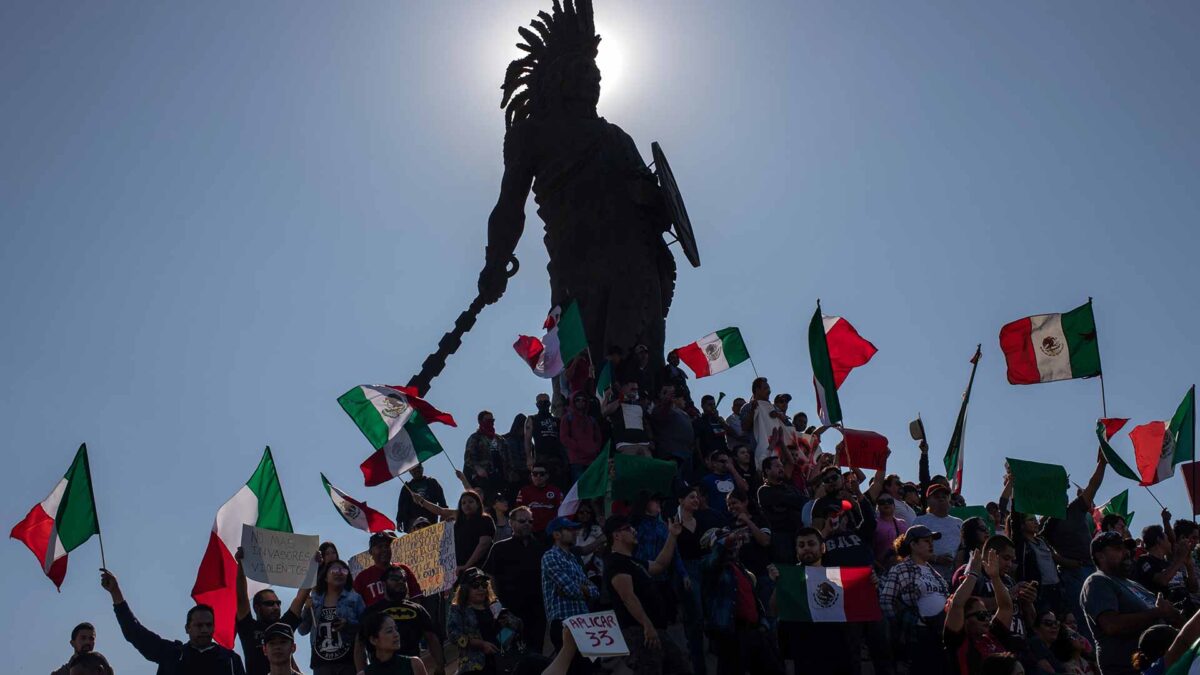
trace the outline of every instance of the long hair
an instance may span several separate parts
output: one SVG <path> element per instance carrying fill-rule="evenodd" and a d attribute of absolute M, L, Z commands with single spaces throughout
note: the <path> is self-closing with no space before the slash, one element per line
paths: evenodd
<path fill-rule="evenodd" d="M 462 499 L 473 499 L 476 503 L 478 508 L 474 518 L 492 518 L 488 514 L 484 507 L 483 501 L 479 494 L 473 490 L 466 490 L 461 494 L 456 511 L 456 518 L 458 523 L 464 523 L 468 519 L 462 509 Z"/>
<path fill-rule="evenodd" d="M 490 605 L 498 600 L 497 596 L 495 592 L 491 577 L 476 568 L 471 568 L 471 570 L 465 571 L 458 581 L 452 601 L 452 606 L 461 607 L 465 607 L 469 604 L 470 582 L 481 577 L 489 581 L 487 589 L 488 597 L 485 604 Z M 474 574 L 467 573 L 474 569 Z"/>
<path fill-rule="evenodd" d="M 339 559 L 325 564 L 321 566 L 318 572 L 318 578 L 313 590 L 317 593 L 324 595 L 328 592 L 328 584 L 326 579 L 327 573 L 332 566 L 340 565 L 346 569 L 347 573 L 346 583 L 344 589 L 351 589 L 353 582 L 353 576 L 347 563 Z"/>

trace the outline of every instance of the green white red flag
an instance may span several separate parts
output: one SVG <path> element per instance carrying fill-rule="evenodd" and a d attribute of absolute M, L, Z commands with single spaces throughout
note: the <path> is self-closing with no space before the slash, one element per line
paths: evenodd
<path fill-rule="evenodd" d="M 243 524 L 266 529 L 291 533 L 293 529 L 277 474 L 271 450 L 267 446 L 258 466 L 248 481 L 217 512 L 191 595 L 195 602 L 213 607 L 215 621 L 214 640 L 228 648 L 233 648 L 237 605 L 236 588 L 236 563 L 234 554 L 241 543 Z M 250 596 L 269 586 L 248 578 L 248 592 Z"/>
<path fill-rule="evenodd" d="M 1130 467 L 1117 453 L 1113 448 L 1110 442 L 1113 437 L 1129 420 L 1125 418 L 1102 418 L 1097 421 L 1096 433 L 1101 451 L 1107 463 L 1118 475 L 1127 479 L 1140 482 L 1142 477 Z"/>
<path fill-rule="evenodd" d="M 674 462 L 618 453 L 612 457 L 614 475 L 611 487 L 611 497 L 615 500 L 633 501 L 641 491 L 651 494 L 668 494 L 679 469 Z M 567 493 L 558 511 L 558 516 L 572 516 L 584 499 L 607 498 L 609 491 L 609 461 L 611 453 L 611 444 L 607 444 L 601 453 L 588 467 Z"/>
<path fill-rule="evenodd" d="M 588 349 L 581 316 L 577 302 L 571 300 L 565 307 L 555 306 L 548 315 L 543 326 L 546 331 L 542 339 L 531 336 L 520 335 L 513 345 L 514 350 L 529 366 L 534 374 L 543 378 L 552 378 L 562 373 L 566 365 L 577 356 Z"/>
<path fill-rule="evenodd" d="M 1154 421 L 1135 427 L 1129 434 L 1134 446 L 1134 451 L 1142 485 L 1153 485 L 1173 475 L 1175 464 L 1195 460 L 1195 389 L 1194 385 L 1187 393 L 1169 422 Z"/>
<path fill-rule="evenodd" d="M 92 536 L 100 533 L 86 448 L 86 444 L 82 444 L 66 474 L 55 486 L 48 497 L 33 507 L 22 521 L 11 529 L 10 537 L 23 542 L 37 558 L 44 573 L 59 589 L 64 580 L 68 561 L 68 553 L 84 543 Z"/>
<path fill-rule="evenodd" d="M 330 483 L 322 472 L 321 477 L 323 485 L 337 511 L 350 526 L 371 533 L 396 529 L 394 522 L 381 513 L 367 506 L 366 501 L 358 501 Z"/>
<path fill-rule="evenodd" d="M 415 389 L 401 386 L 373 385 L 360 385 L 343 394 L 337 401 L 377 451 L 360 465 L 366 486 L 378 485 L 394 478 L 443 451 L 442 447 L 430 429 L 428 424 L 435 421 L 452 426 L 457 426 L 452 416 L 437 409 L 417 396 Z"/>
<path fill-rule="evenodd" d="M 1121 516 L 1125 521 L 1127 528 L 1131 526 L 1134 513 L 1128 510 L 1128 489 L 1126 489 L 1116 495 L 1103 505 L 1093 508 L 1092 513 L 1096 531 L 1100 529 L 1103 518 L 1110 514 L 1115 514 Z"/>
<path fill-rule="evenodd" d="M 977 345 L 977 349 L 971 360 L 972 368 L 967 387 L 963 395 L 962 402 L 943 462 L 951 483 L 951 488 L 954 494 L 961 494 L 965 440 L 965 434 L 968 406 L 975 376 L 981 355 L 981 345 Z"/>
<path fill-rule="evenodd" d="M 1006 358 L 1008 379 L 1011 384 L 1032 384 L 1101 375 L 1101 368 L 1095 323 L 1091 301 L 1066 313 L 1029 316 L 1012 322 L 1002 328 L 999 336 L 1000 346 Z"/>
<path fill-rule="evenodd" d="M 872 567 L 834 567 L 778 565 L 779 575 L 776 593 L 780 619 L 787 621 L 816 622 L 860 622 L 880 620 L 882 615 L 877 591 L 871 580 Z"/>
<path fill-rule="evenodd" d="M 749 359 L 749 353 L 739 329 L 735 327 L 729 327 L 717 331 L 676 350 L 679 357 L 695 374 L 697 379 L 725 371 Z"/>
<path fill-rule="evenodd" d="M 808 337 L 817 403 L 817 412 L 823 424 L 832 425 L 841 423 L 843 416 L 837 391 L 852 369 L 866 364 L 877 351 L 874 345 L 860 336 L 851 324 L 843 318 L 835 316 L 823 316 L 819 302 L 810 323 Z"/>

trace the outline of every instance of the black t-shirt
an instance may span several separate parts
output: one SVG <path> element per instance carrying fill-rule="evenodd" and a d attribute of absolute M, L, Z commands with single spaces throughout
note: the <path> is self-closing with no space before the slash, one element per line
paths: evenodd
<path fill-rule="evenodd" d="M 264 631 L 273 623 L 253 618 L 253 614 L 248 614 L 243 618 L 237 621 L 235 626 L 242 648 L 247 675 L 266 675 L 269 671 L 269 664 L 262 649 Z M 279 621 L 287 624 L 294 630 L 300 625 L 301 618 L 289 610 L 281 615 Z"/>
<path fill-rule="evenodd" d="M 721 515 L 709 509 L 703 509 L 695 512 L 696 527 L 693 531 L 684 526 L 677 539 L 676 546 L 676 554 L 684 560 L 698 560 L 704 557 L 707 553 L 700 545 L 701 539 L 709 529 L 721 527 L 727 524 L 727 520 L 723 519 Z"/>
<path fill-rule="evenodd" d="M 388 662 L 376 662 L 369 665 L 364 671 L 365 675 L 412 675 L 413 671 L 411 657 L 396 653 Z"/>
<path fill-rule="evenodd" d="M 770 556 L 770 547 L 759 545 L 751 536 L 743 545 L 739 553 L 739 559 L 742 564 L 759 579 L 764 578 L 763 575 L 767 573 L 767 568 L 771 561 Z M 756 516 L 751 518 L 757 527 L 770 532 L 763 518 Z M 735 522 L 733 526 L 740 527 L 739 523 Z"/>
<path fill-rule="evenodd" d="M 550 413 L 539 413 L 532 417 L 532 428 L 531 439 L 533 447 L 533 452 L 536 460 L 559 460 L 564 456 L 563 449 L 559 434 L 559 420 Z"/>
<path fill-rule="evenodd" d="M 663 615 L 663 602 L 657 586 L 652 580 L 646 563 L 628 556 L 613 552 L 606 557 L 604 574 L 605 584 L 611 598 L 619 626 L 623 629 L 640 625 L 632 616 L 612 584 L 613 577 L 624 574 L 631 576 L 633 593 L 638 598 L 647 617 L 656 628 L 666 628 L 667 620 Z"/>
<path fill-rule="evenodd" d="M 758 489 L 758 499 L 760 507 L 773 533 L 794 533 L 802 527 L 801 512 L 807 500 L 794 485 L 787 483 L 778 485 L 765 484 Z"/>
<path fill-rule="evenodd" d="M 852 520 L 861 518 L 853 530 L 838 530 L 830 534 L 825 540 L 826 552 L 822 561 L 825 567 L 856 566 L 871 566 L 874 562 L 874 552 L 873 548 L 876 525 L 874 509 L 865 497 L 860 500 L 858 511 L 852 511 L 847 517 Z M 814 511 L 820 508 L 819 501 Z"/>
<path fill-rule="evenodd" d="M 480 539 L 485 536 L 495 537 L 495 525 L 490 515 L 483 514 L 470 518 L 461 518 L 454 523 L 454 535 L 456 555 L 456 561 L 458 565 L 465 565 L 478 545 Z M 486 551 L 485 556 L 475 562 L 478 566 L 486 559 Z"/>
<path fill-rule="evenodd" d="M 354 636 L 344 629 L 340 630 L 333 629 L 333 623 L 341 618 L 338 614 L 336 606 L 313 606 L 315 618 L 312 630 L 316 633 L 316 639 L 312 643 L 310 666 L 314 668 L 320 665 L 337 664 L 353 664 L 353 659 L 352 649 Z"/>
<path fill-rule="evenodd" d="M 1149 553 L 1138 557 L 1134 566 L 1134 580 L 1152 592 L 1157 593 L 1167 594 L 1169 589 L 1154 582 L 1154 577 L 1168 569 L 1170 563 Z"/>
<path fill-rule="evenodd" d="M 541 607 L 543 603 L 541 585 L 541 562 L 545 549 L 536 539 L 522 540 L 516 537 L 511 537 L 494 544 L 482 568 L 493 577 L 497 594 L 503 605 L 511 609 L 521 618 L 521 612 L 517 610 L 531 606 Z"/>
<path fill-rule="evenodd" d="M 431 618 L 427 610 L 420 605 L 408 600 L 395 601 L 389 600 L 382 600 L 369 607 L 360 619 L 360 624 L 365 624 L 370 616 L 380 613 L 385 614 L 393 619 L 400 636 L 401 646 L 398 654 L 405 656 L 420 656 L 420 643 L 426 632 L 436 632 Z"/>

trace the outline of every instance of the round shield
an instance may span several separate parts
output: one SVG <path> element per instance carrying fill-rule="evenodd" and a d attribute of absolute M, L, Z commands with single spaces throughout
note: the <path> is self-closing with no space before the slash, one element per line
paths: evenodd
<path fill-rule="evenodd" d="M 668 162 L 658 142 L 652 142 L 652 153 L 656 175 L 658 179 L 668 214 L 672 223 L 674 236 L 681 246 L 685 256 L 693 267 L 700 267 L 700 260 L 696 240 L 682 197 Z"/>

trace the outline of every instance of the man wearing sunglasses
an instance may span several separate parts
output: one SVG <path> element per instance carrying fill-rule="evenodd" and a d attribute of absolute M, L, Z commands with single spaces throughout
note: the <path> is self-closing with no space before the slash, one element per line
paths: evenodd
<path fill-rule="evenodd" d="M 243 566 L 243 550 L 239 547 L 235 555 L 237 565 L 236 588 L 238 601 L 235 627 L 245 658 L 246 675 L 268 675 L 270 665 L 262 649 L 266 630 L 273 624 L 283 622 L 295 630 L 301 622 L 300 612 L 312 589 L 300 589 L 286 612 L 281 612 L 281 601 L 272 589 L 259 590 L 252 599 L 248 598 L 248 585 Z M 254 616 L 250 616 L 252 607 Z"/>
<path fill-rule="evenodd" d="M 530 478 L 531 482 L 520 490 L 515 501 L 516 505 L 528 507 L 533 516 L 533 533 L 543 545 L 547 544 L 545 533 L 546 527 L 556 517 L 558 509 L 562 502 L 563 493 L 557 486 L 549 482 L 550 472 L 548 465 L 536 463 L 531 467 Z"/>
<path fill-rule="evenodd" d="M 509 522 L 513 530 L 512 537 L 496 542 L 492 547 L 483 567 L 484 571 L 492 577 L 497 595 L 503 605 L 523 620 L 522 634 L 527 647 L 540 653 L 545 637 L 546 622 L 541 583 L 541 565 L 545 548 L 533 535 L 533 515 L 528 507 L 520 506 L 511 510 Z"/>

